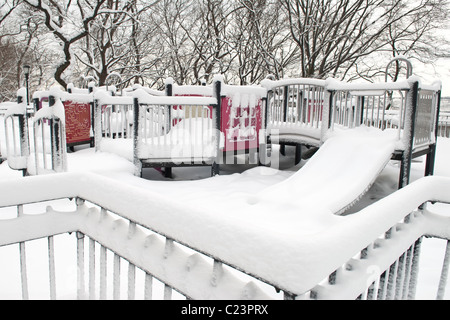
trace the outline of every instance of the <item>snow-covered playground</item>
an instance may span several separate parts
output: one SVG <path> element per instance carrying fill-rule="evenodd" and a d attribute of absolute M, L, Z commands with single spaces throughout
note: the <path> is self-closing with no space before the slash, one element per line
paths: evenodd
<path fill-rule="evenodd" d="M 415 76 L 395 83 L 353 84 L 331 80 L 297 79 L 267 80 L 256 86 L 230 86 L 217 76 L 211 86 L 178 86 L 167 80 L 165 93 L 137 87 L 113 96 L 101 87 L 90 91 L 72 88 L 71 93 L 54 90 L 36 93 L 33 115 L 28 117 L 25 103 L 9 104 L 0 125 L 0 147 L 4 160 L 0 165 L 0 250 L 3 263 L 0 267 L 0 299 L 89 298 L 297 299 L 449 299 L 446 271 L 450 257 L 450 191 L 450 140 L 447 133 L 446 109 L 440 106 L 440 83 L 428 85 Z M 69 141 L 68 105 L 73 106 L 75 101 L 90 110 L 87 135 L 81 143 Z"/>

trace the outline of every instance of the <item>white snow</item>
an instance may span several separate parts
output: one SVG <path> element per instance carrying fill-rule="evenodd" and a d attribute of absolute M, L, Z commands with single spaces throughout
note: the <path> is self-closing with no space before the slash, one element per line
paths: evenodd
<path fill-rule="evenodd" d="M 291 292 L 299 293 L 309 289 L 342 265 L 346 258 L 358 252 L 386 231 L 386 225 L 394 225 L 423 202 L 436 199 L 450 203 L 450 139 L 440 138 L 437 142 L 436 177 L 422 179 L 424 167 L 423 158 L 413 164 L 412 180 L 420 180 L 395 193 L 398 176 L 398 164 L 388 160 L 398 144 L 395 134 L 388 130 L 384 132 L 373 128 L 360 127 L 352 130 L 336 131 L 329 136 L 316 154 L 310 160 L 288 170 L 260 167 L 252 168 L 241 173 L 226 174 L 227 165 L 220 176 L 209 178 L 210 168 L 199 174 L 203 179 L 192 181 L 180 181 L 201 169 L 175 169 L 175 181 L 156 181 L 157 171 L 153 170 L 143 173 L 148 179 L 133 177 L 134 168 L 131 162 L 132 146 L 113 145 L 125 156 L 86 149 L 68 154 L 68 173 L 23 178 L 20 173 L 10 170 L 6 161 L 0 165 L 0 207 L 46 200 L 56 203 L 52 199 L 80 197 L 102 205 L 111 210 L 203 252 L 209 253 Z M 0 245 L 25 236 L 33 238 L 50 230 L 57 233 L 86 228 L 95 233 L 95 227 L 87 223 L 92 218 L 88 215 L 56 214 L 52 209 L 40 217 L 27 215 L 22 216 L 23 226 L 34 226 L 32 232 L 28 229 L 11 229 L 18 224 L 13 220 L 0 222 Z M 134 94 L 150 104 L 210 104 L 215 99 L 202 97 L 153 97 L 138 89 Z M 444 223 L 441 228 L 432 223 L 444 218 L 431 214 L 417 219 L 423 224 L 409 232 L 412 239 L 423 232 L 449 238 L 450 232 Z M 240 101 L 244 93 L 249 104 L 258 97 L 259 89 L 249 87 L 247 92 L 234 91 L 234 98 Z M 430 211 L 449 214 L 448 206 L 440 204 L 428 207 Z M 98 91 L 96 97 L 102 99 L 103 103 L 117 103 L 116 99 Z M 50 111 L 59 114 L 57 104 L 55 110 L 45 106 L 36 116 L 48 116 Z M 341 216 L 336 215 L 357 201 L 353 214 Z M 132 104 L 131 97 L 121 97 L 121 103 Z M 103 139 L 101 150 L 108 150 L 108 139 Z M 5 267 L 0 265 L 0 277 L 7 275 Z M 440 265 L 427 264 L 427 268 L 439 269 Z M 130 145 L 132 140 L 118 139 Z M 423 291 L 430 290 L 425 283 Z M 380 200 L 372 205 L 366 206 L 376 200 Z"/>

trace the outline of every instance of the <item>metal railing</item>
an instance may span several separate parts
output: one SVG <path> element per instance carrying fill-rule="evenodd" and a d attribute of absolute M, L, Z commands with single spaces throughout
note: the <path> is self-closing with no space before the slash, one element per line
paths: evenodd
<path fill-rule="evenodd" d="M 143 165 L 160 167 L 180 165 L 199 165 L 206 164 L 213 165 L 217 157 L 220 138 L 218 129 L 217 99 L 210 97 L 192 97 L 152 96 L 143 90 L 139 89 L 126 96 L 109 96 L 104 93 L 97 95 L 94 103 L 95 115 L 95 142 L 96 150 L 107 150 L 111 147 L 135 163 L 137 176 L 141 174 Z M 113 147 L 114 142 L 121 144 L 117 149 Z"/>
<path fill-rule="evenodd" d="M 17 170 L 23 170 L 24 174 L 25 174 L 27 167 L 27 162 L 30 151 L 28 133 L 28 118 L 26 112 L 26 103 L 17 103 L 16 105 L 12 105 L 5 113 L 4 118 L 4 123 L 6 146 L 6 154 L 10 168 Z"/>
<path fill-rule="evenodd" d="M 344 83 L 334 80 L 296 79 L 287 79 L 278 81 L 263 80 L 262 85 L 268 90 L 267 101 L 267 128 L 279 129 L 281 142 L 292 140 L 320 145 L 327 131 L 345 128 L 354 128 L 361 125 L 378 128 L 382 130 L 395 129 L 399 140 L 403 139 L 408 140 L 407 130 L 413 130 L 413 148 L 419 148 L 435 142 L 436 119 L 440 95 L 440 88 L 421 88 L 411 80 L 397 83 L 361 84 Z"/>
<path fill-rule="evenodd" d="M 20 188 L 21 193 L 0 200 L 0 208 L 17 207 L 17 217 L 0 220 L 0 247 L 19 243 L 21 261 L 20 268 L 23 298 L 29 298 L 26 257 L 26 243 L 35 239 L 48 238 L 48 255 L 50 298 L 57 298 L 57 267 L 54 250 L 56 235 L 70 232 L 77 235 L 77 298 L 123 298 L 120 292 L 121 274 L 120 260 L 125 259 L 129 264 L 127 275 L 127 298 L 136 298 L 136 290 L 144 291 L 143 298 L 150 298 L 152 280 L 156 279 L 164 284 L 164 297 L 169 298 L 174 290 L 189 299 L 257 299 L 280 298 L 262 287 L 263 282 L 283 292 L 286 299 L 413 299 L 415 293 L 421 236 L 450 239 L 448 218 L 431 212 L 423 203 L 429 201 L 450 203 L 449 195 L 445 192 L 450 185 L 450 179 L 434 177 L 423 178 L 353 215 L 347 217 L 333 228 L 324 230 L 323 234 L 309 236 L 287 255 L 296 261 L 303 261 L 302 265 L 283 266 L 283 271 L 270 275 L 256 272 L 260 266 L 244 261 L 266 261 L 265 250 L 255 252 L 241 261 L 222 256 L 209 244 L 192 241 L 186 233 L 173 233 L 177 226 L 165 223 L 172 219 L 161 213 L 168 208 L 155 206 L 151 195 L 142 190 L 125 185 L 110 186 L 106 178 L 90 174 L 65 174 L 35 178 L 0 183 L 0 190 L 4 195 L 12 188 Z M 63 213 L 49 207 L 40 214 L 25 214 L 27 203 L 36 203 L 61 198 L 76 198 L 76 208 Z M 447 250 L 437 297 L 443 297 L 450 256 Z M 110 197 L 112 191 L 128 199 L 132 193 L 140 209 L 125 203 L 123 199 Z M 190 233 L 206 231 L 204 224 L 198 224 Z M 136 270 L 143 270 L 144 276 L 137 285 Z M 247 276 L 237 275 L 237 271 L 246 273 L 254 279 L 249 282 Z M 241 246 L 254 247 L 251 238 Z M 320 254 L 311 256 L 312 245 Z M 221 234 L 221 241 L 234 235 Z M 175 207 L 168 210 L 176 216 Z M 86 236 L 90 242 L 86 250 Z M 107 283 L 111 274 L 112 284 Z M 180 218 L 187 212 L 179 212 Z"/>
<path fill-rule="evenodd" d="M 215 165 L 219 150 L 220 136 L 220 131 L 217 99 L 210 97 L 156 97 L 148 95 L 142 93 L 138 98 L 134 98 L 134 125 L 135 131 L 134 138 L 134 153 L 135 165 L 139 166 L 140 162 L 147 166 L 198 165 L 208 164 L 212 166 L 212 174 L 216 173 Z"/>
<path fill-rule="evenodd" d="M 42 173 L 55 172 L 62 172 L 66 171 L 67 167 L 66 128 L 63 103 L 55 91 L 56 95 L 49 95 L 49 105 L 44 107 L 37 111 L 33 119 L 34 167 L 35 171 L 34 174 L 38 175 Z"/>
<path fill-rule="evenodd" d="M 283 135 L 287 141 L 292 140 L 292 135 L 300 134 L 306 136 L 311 135 L 312 140 L 320 140 L 321 128 L 323 127 L 324 115 L 329 112 L 324 110 L 327 106 L 325 84 L 326 86 L 326 80 L 306 79 L 294 79 L 275 81 L 271 81 L 266 79 L 260 84 L 267 89 L 266 123 L 266 126 L 269 131 L 279 132 L 281 142 L 283 142 Z"/>

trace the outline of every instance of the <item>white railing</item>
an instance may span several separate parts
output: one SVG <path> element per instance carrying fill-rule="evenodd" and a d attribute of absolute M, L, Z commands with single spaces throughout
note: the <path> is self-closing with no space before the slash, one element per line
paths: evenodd
<path fill-rule="evenodd" d="M 96 150 L 111 151 L 133 161 L 136 167 L 136 175 L 140 175 L 144 166 L 200 165 L 205 164 L 212 165 L 217 157 L 220 139 L 218 127 L 217 110 L 217 99 L 210 97 L 198 97 L 192 96 L 182 97 L 151 95 L 139 88 L 128 96 L 111 96 L 104 93 L 97 94 L 94 105 L 95 113 L 95 140 Z"/>
<path fill-rule="evenodd" d="M 406 131 L 411 130 L 414 138 L 413 147 L 415 149 L 427 146 L 435 142 L 436 114 L 439 98 L 440 84 L 414 87 L 416 80 L 413 76 L 410 80 L 396 83 L 357 84 L 351 83 L 345 83 L 332 79 L 325 80 L 307 79 L 289 79 L 276 81 L 264 80 L 261 84 L 268 90 L 267 101 L 267 128 L 279 130 L 281 142 L 300 141 L 307 144 L 320 145 L 324 140 L 328 131 L 345 128 L 353 128 L 361 125 L 378 128 L 382 130 L 391 129 L 396 130 L 398 139 L 406 146 L 409 142 L 410 134 Z M 413 122 L 410 117 L 415 117 Z"/>
<path fill-rule="evenodd" d="M 289 79 L 277 81 L 265 80 L 261 84 L 267 91 L 266 126 L 269 131 L 279 132 L 281 142 L 285 141 L 296 140 L 292 137 L 297 134 L 306 138 L 302 139 L 307 143 L 315 144 L 321 140 L 322 128 L 326 128 L 328 124 L 322 124 L 329 118 L 323 116 L 328 114 L 327 108 L 328 104 L 326 92 L 326 81 L 314 79 Z"/>
<path fill-rule="evenodd" d="M 10 105 L 9 109 L 5 112 L 4 117 L 5 140 L 6 144 L 6 154 L 8 159 L 8 163 L 11 168 L 15 170 L 21 170 L 26 171 L 28 157 L 30 153 L 28 137 L 28 118 L 26 112 L 26 103 L 18 103 L 14 105 Z"/>
<path fill-rule="evenodd" d="M 64 106 L 61 97 L 62 92 L 59 90 L 54 90 L 50 93 L 49 100 L 49 105 L 45 106 L 38 110 L 33 118 L 33 139 L 34 167 L 32 172 L 37 175 L 52 172 L 63 172 L 67 170 L 66 137 L 66 127 Z"/>
<path fill-rule="evenodd" d="M 135 158 L 147 161 L 149 164 L 156 163 L 192 164 L 213 163 L 217 157 L 220 137 L 217 120 L 218 114 L 217 99 L 210 97 L 156 97 L 145 94 L 135 98 L 135 120 L 134 125 L 136 129 L 135 140 Z"/>
<path fill-rule="evenodd" d="M 0 198 L 0 208 L 17 207 L 17 217 L 0 220 L 0 246 L 18 243 L 22 258 L 21 273 L 23 297 L 28 298 L 27 268 L 25 254 L 26 241 L 48 237 L 49 251 L 49 282 L 51 298 L 58 297 L 55 284 L 54 241 L 56 235 L 71 232 L 77 234 L 77 268 L 78 298 L 119 297 L 120 271 L 119 260 L 124 259 L 129 262 L 128 277 L 128 298 L 134 298 L 136 289 L 135 268 L 143 270 L 145 277 L 141 284 L 145 289 L 145 297 L 150 297 L 150 283 L 154 277 L 165 284 L 165 297 L 169 299 L 172 289 L 186 297 L 194 299 L 265 299 L 274 297 L 259 286 L 260 281 L 283 291 L 285 298 L 306 299 L 405 299 L 414 298 L 418 254 L 421 236 L 429 236 L 450 240 L 450 218 L 432 212 L 423 204 L 429 201 L 450 203 L 449 178 L 429 177 L 417 181 L 355 214 L 340 218 L 338 223 L 325 226 L 315 234 L 290 233 L 289 239 L 276 233 L 254 233 L 252 229 L 242 228 L 240 220 L 213 218 L 210 210 L 206 213 L 151 192 L 121 184 L 107 178 L 93 174 L 73 174 L 64 173 L 48 176 L 41 176 L 0 183 L 0 194 L 7 196 Z M 24 213 L 28 204 L 62 198 L 76 198 L 76 208 L 67 212 L 60 212 L 49 207 L 38 215 Z M 113 285 L 107 287 L 108 261 L 106 257 L 112 254 Z M 100 259 L 100 288 L 95 286 L 96 259 Z M 235 274 L 230 267 L 254 277 L 251 282 Z M 85 262 L 85 235 L 89 238 L 89 263 Z M 449 257 L 447 253 L 441 282 L 445 283 Z M 438 298 L 443 296 L 443 285 L 439 286 Z M 237 237 L 243 241 L 231 247 Z M 94 249 L 97 242 L 100 246 L 100 253 Z M 107 288 L 112 289 L 114 294 L 105 292 Z M 241 208 L 244 215 L 247 208 Z"/>

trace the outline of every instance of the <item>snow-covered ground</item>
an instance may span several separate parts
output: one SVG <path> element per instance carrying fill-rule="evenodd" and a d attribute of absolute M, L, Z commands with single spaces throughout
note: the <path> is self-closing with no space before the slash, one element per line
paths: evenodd
<path fill-rule="evenodd" d="M 105 153 L 95 153 L 93 149 L 78 147 L 76 152 L 68 154 L 68 171 L 75 172 L 92 171 L 113 179 L 119 183 L 147 189 L 165 195 L 172 195 L 176 202 L 203 205 L 219 204 L 232 208 L 234 202 L 226 200 L 238 198 L 242 194 L 246 194 L 249 201 L 260 201 L 255 195 L 259 196 L 268 190 L 276 190 L 280 185 L 292 183 L 294 174 L 309 162 L 304 160 L 298 166 L 293 166 L 293 150 L 288 148 L 287 156 L 281 156 L 279 160 L 279 169 L 244 165 L 221 165 L 221 175 L 210 178 L 210 167 L 173 168 L 174 179 L 165 178 L 155 169 L 143 169 L 143 179 L 133 176 L 134 168 L 130 162 L 116 155 Z M 423 242 L 417 299 L 431 299 L 435 298 L 446 243 L 441 240 L 425 238 Z M 58 236 L 55 242 L 57 253 L 56 263 L 64 267 L 57 267 L 58 277 L 65 280 L 58 282 L 58 298 L 73 298 L 76 291 L 76 283 L 75 238 L 73 234 Z M 48 243 L 44 240 L 27 243 L 27 267 L 29 276 L 30 298 L 48 298 L 48 265 L 46 249 Z M 0 299 L 11 299 L 20 298 L 20 271 L 17 245 L 0 248 Z M 354 212 L 391 193 L 398 187 L 398 162 L 389 162 L 373 184 L 369 191 L 348 213 Z M 450 139 L 439 138 L 438 143 L 435 174 L 450 177 Z M 7 180 L 23 179 L 21 172 L 11 170 L 6 161 L 0 165 L 0 181 Z M 37 205 L 36 209 L 28 209 L 42 212 L 46 205 L 51 205 L 56 209 L 66 210 L 73 207 L 73 202 L 63 201 L 55 201 L 50 203 Z M 424 159 L 415 160 L 412 166 L 412 181 L 422 177 L 424 170 Z M 340 158 L 348 157 L 348 150 L 343 149 L 341 154 L 335 150 L 336 158 L 329 161 L 336 161 Z M 8 212 L 0 210 L 1 218 L 13 217 L 17 212 L 9 210 Z M 437 205 L 432 209 L 450 213 L 450 208 L 445 205 Z M 450 298 L 450 286 L 446 298 Z M 345 185 L 341 190 L 345 194 Z"/>

